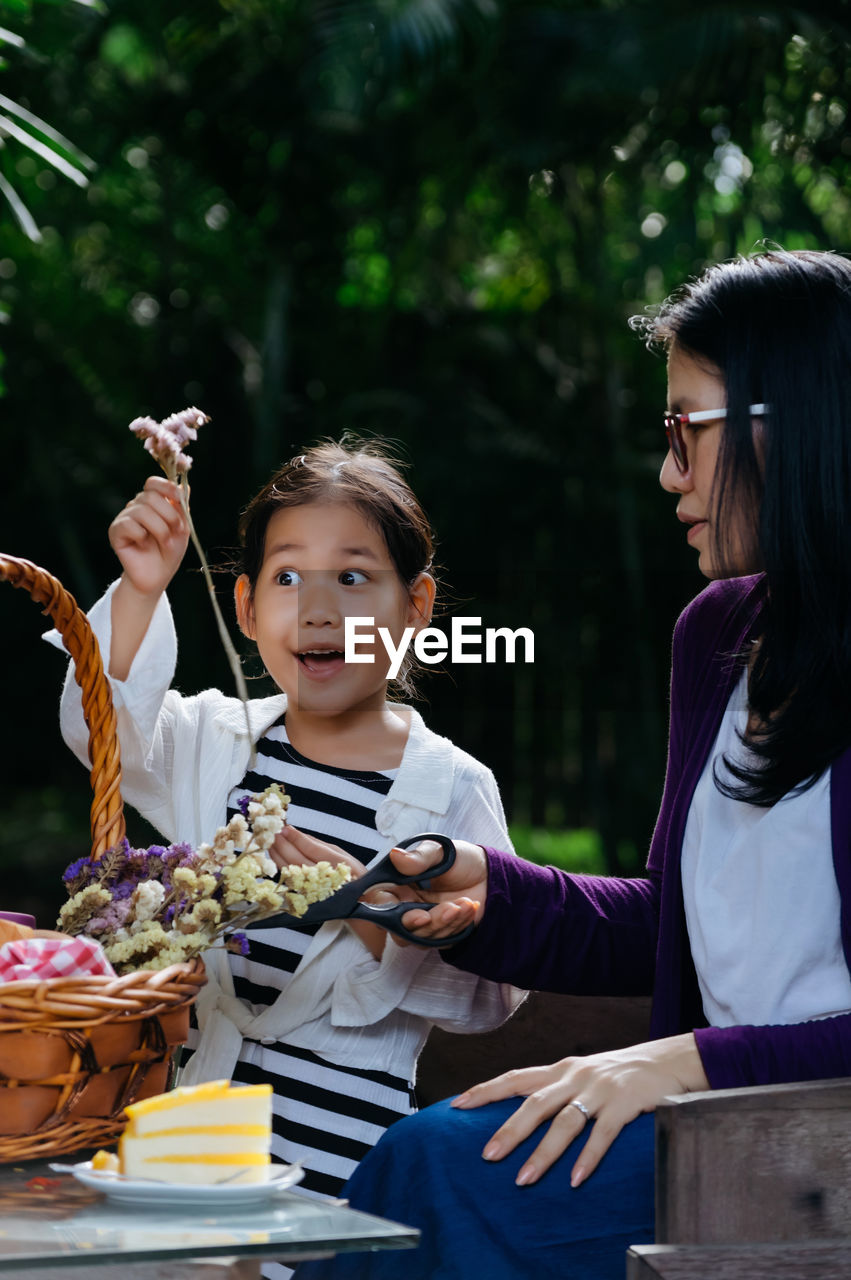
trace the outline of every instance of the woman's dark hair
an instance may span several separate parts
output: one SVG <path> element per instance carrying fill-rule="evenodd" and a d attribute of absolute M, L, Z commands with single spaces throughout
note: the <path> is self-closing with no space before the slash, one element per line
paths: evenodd
<path fill-rule="evenodd" d="M 247 576 L 253 594 L 263 564 L 267 529 L 272 516 L 279 510 L 317 503 L 338 503 L 354 506 L 382 536 L 399 577 L 408 590 L 423 571 L 433 573 L 434 538 L 427 516 L 399 469 L 401 464 L 382 443 L 357 439 L 347 435 L 338 442 L 325 440 L 290 460 L 274 475 L 243 511 L 238 524 L 241 552 L 236 569 Z M 412 695 L 414 662 L 407 654 L 392 687 L 403 693 Z"/>
<path fill-rule="evenodd" d="M 761 727 L 744 735 L 755 764 L 726 762 L 738 784 L 718 784 L 727 794 L 767 807 L 791 790 L 809 788 L 851 742 L 851 262 L 832 252 L 770 250 L 716 265 L 665 302 L 655 315 L 635 320 L 652 344 L 678 348 L 722 371 L 728 407 L 712 494 L 715 551 L 721 565 L 730 567 L 734 521 L 750 523 L 754 566 L 765 571 L 768 591 L 756 648 L 751 653 L 747 700 Z M 770 409 L 755 433 L 748 405 L 764 402 Z"/>

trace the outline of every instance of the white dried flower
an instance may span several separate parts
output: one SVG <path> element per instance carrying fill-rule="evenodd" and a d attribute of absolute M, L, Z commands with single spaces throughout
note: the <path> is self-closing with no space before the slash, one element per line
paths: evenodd
<path fill-rule="evenodd" d="M 240 849 L 244 848 L 250 836 L 250 832 L 248 824 L 245 817 L 241 813 L 237 813 L 230 820 L 223 830 L 226 834 L 226 840 L 233 842 L 234 846 Z"/>
<path fill-rule="evenodd" d="M 165 897 L 165 890 L 163 885 L 156 881 L 147 880 L 140 883 L 133 894 L 133 906 L 136 923 L 155 919 L 161 908 Z"/>
<path fill-rule="evenodd" d="M 71 933 L 83 932 L 89 919 L 98 914 L 100 909 L 112 902 L 112 896 L 109 891 L 95 885 L 88 885 L 70 898 L 61 908 L 59 914 L 59 925 L 65 931 Z"/>
<path fill-rule="evenodd" d="M 172 878 L 174 884 L 188 890 L 198 890 L 198 879 L 195 871 L 190 867 L 183 866 L 175 868 Z"/>
<path fill-rule="evenodd" d="M 252 849 L 252 856 L 257 862 L 263 875 L 274 878 L 278 873 L 278 866 L 265 850 Z"/>

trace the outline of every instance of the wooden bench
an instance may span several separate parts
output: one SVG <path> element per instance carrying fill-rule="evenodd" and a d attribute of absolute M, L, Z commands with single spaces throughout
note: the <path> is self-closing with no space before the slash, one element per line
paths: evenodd
<path fill-rule="evenodd" d="M 656 1111 L 656 1244 L 629 1250 L 626 1280 L 687 1280 L 810 1280 L 844 1280 L 851 1275 L 851 1079 L 844 1079 L 706 1092 L 667 1099 Z"/>
<path fill-rule="evenodd" d="M 780 1244 L 769 1244 L 697 1246 L 641 1246 L 628 1250 L 626 1272 L 627 1280 L 846 1280 L 851 1273 L 851 1250 L 847 1241 L 833 1242 L 788 1242 Z"/>

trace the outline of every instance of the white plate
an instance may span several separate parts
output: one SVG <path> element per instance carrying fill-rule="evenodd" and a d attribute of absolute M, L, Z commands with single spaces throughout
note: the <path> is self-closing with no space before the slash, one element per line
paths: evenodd
<path fill-rule="evenodd" d="M 68 1171 L 81 1183 L 102 1193 L 112 1200 L 141 1205 L 169 1206 L 178 1209 L 188 1206 L 248 1206 L 262 1202 L 301 1181 L 304 1171 L 300 1164 L 282 1165 L 270 1164 L 268 1180 L 263 1183 L 244 1183 L 234 1182 L 209 1185 L 197 1185 L 138 1180 L 105 1170 L 94 1170 L 90 1161 L 71 1166 Z"/>

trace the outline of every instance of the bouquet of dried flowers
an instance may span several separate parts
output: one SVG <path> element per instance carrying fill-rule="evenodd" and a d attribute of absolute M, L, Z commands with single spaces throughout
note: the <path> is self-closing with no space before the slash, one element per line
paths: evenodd
<path fill-rule="evenodd" d="M 134 850 L 127 840 L 98 859 L 82 858 L 70 865 L 63 878 L 70 897 L 59 912 L 58 928 L 71 935 L 84 934 L 100 943 L 117 973 L 164 968 L 203 953 L 218 942 L 246 954 L 247 940 L 241 930 L 256 920 L 282 912 L 300 917 L 311 903 L 325 899 L 350 878 L 349 867 L 322 862 L 312 866 L 290 866 L 279 870 L 268 852 L 284 824 L 288 798 L 275 783 L 258 796 L 244 798 L 238 813 L 195 851 L 188 843 Z"/>

